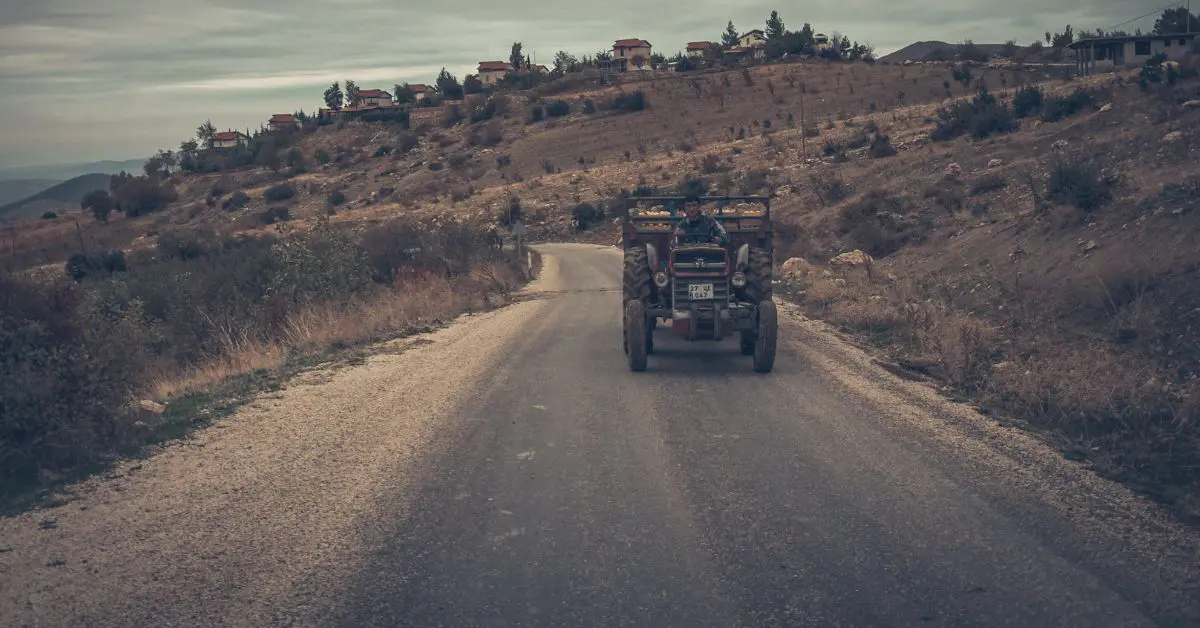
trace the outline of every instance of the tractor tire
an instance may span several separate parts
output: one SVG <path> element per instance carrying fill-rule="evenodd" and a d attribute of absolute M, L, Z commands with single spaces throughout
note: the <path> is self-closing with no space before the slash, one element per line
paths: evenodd
<path fill-rule="evenodd" d="M 773 269 L 771 255 L 766 249 L 751 247 L 749 251 L 748 262 L 745 271 L 746 281 L 745 292 L 750 301 L 758 303 L 771 300 L 773 295 Z"/>
<path fill-rule="evenodd" d="M 757 342 L 757 339 L 753 331 L 742 331 L 740 334 L 740 349 L 742 355 L 754 355 Z"/>
<path fill-rule="evenodd" d="M 623 301 L 627 303 L 632 300 L 636 300 L 646 304 L 649 300 L 651 293 L 651 275 L 649 267 L 647 250 L 642 246 L 624 250 L 623 279 Z"/>
<path fill-rule="evenodd" d="M 647 339 L 649 335 L 644 303 L 639 300 L 631 300 L 626 303 L 624 311 L 625 344 L 630 371 L 645 371 L 647 366 Z"/>
<path fill-rule="evenodd" d="M 753 355 L 753 367 L 755 372 L 764 373 L 770 372 L 773 368 L 776 352 L 778 322 L 776 304 L 770 300 L 759 302 L 758 311 L 757 335 Z"/>

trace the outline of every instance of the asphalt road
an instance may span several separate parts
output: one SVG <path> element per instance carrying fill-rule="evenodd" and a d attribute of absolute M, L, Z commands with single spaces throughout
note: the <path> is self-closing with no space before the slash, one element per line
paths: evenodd
<path fill-rule="evenodd" d="M 629 372 L 621 346 L 619 251 L 590 245 L 553 245 L 535 292 L 525 302 L 468 320 L 355 366 L 308 377 L 201 432 L 194 440 L 100 480 L 51 508 L 0 522 L 0 626 L 645 626 L 649 627 L 828 626 L 1200 626 L 1200 539 L 1149 504 L 1023 434 L 942 397 L 923 384 L 897 380 L 817 323 L 781 311 L 781 341 L 774 373 L 756 374 L 735 343 L 687 343 L 660 329 L 647 372 Z"/>

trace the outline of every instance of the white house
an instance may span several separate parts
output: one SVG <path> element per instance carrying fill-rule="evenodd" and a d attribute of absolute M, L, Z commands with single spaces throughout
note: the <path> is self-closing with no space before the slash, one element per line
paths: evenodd
<path fill-rule="evenodd" d="M 225 149 L 234 148 L 238 146 L 244 146 L 248 144 L 250 140 L 249 136 L 239 131 L 228 131 L 224 132 L 218 132 L 214 134 L 210 144 L 213 149 Z"/>
<path fill-rule="evenodd" d="M 819 33 L 814 35 L 813 40 L 813 51 L 818 54 L 824 50 L 831 48 L 833 44 L 828 36 Z"/>
<path fill-rule="evenodd" d="M 1092 38 L 1079 39 L 1068 46 L 1076 52 L 1077 69 L 1080 74 L 1087 75 L 1143 65 L 1149 58 L 1162 53 L 1170 60 L 1176 60 L 1185 56 L 1196 47 L 1196 33 L 1178 33 L 1116 37 Z"/>
<path fill-rule="evenodd" d="M 268 124 L 269 128 L 274 131 L 278 131 L 295 128 L 299 127 L 299 122 L 293 114 L 275 114 L 269 119 Z"/>
<path fill-rule="evenodd" d="M 614 42 L 612 57 L 612 66 L 619 71 L 638 70 L 650 70 L 652 66 L 652 46 L 649 41 L 638 39 L 621 39 Z"/>
<path fill-rule="evenodd" d="M 477 72 L 480 82 L 486 86 L 493 86 L 499 81 L 504 79 L 509 73 L 514 71 L 512 66 L 508 63 L 503 61 L 488 61 L 479 63 Z"/>
<path fill-rule="evenodd" d="M 765 46 L 767 40 L 764 31 L 758 29 L 754 29 L 744 34 L 739 37 L 739 47 L 744 48 L 756 48 Z"/>
<path fill-rule="evenodd" d="M 688 57 L 697 58 L 703 57 L 705 53 L 713 43 L 706 41 L 700 41 L 696 42 L 689 42 L 686 46 L 686 54 Z"/>
<path fill-rule="evenodd" d="M 394 102 L 391 94 L 383 90 L 375 89 L 359 90 L 359 101 L 358 106 L 392 106 Z"/>

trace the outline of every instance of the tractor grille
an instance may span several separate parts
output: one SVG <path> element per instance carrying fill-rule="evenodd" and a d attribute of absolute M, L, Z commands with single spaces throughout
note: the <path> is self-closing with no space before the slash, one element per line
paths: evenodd
<path fill-rule="evenodd" d="M 700 249 L 694 250 L 674 251 L 674 267 L 685 272 L 721 272 L 727 264 L 727 252 L 723 249 Z"/>
<path fill-rule="evenodd" d="M 727 277 L 715 277 L 713 278 L 676 278 L 673 283 L 672 296 L 674 309 L 689 309 L 693 303 L 701 310 L 710 309 L 727 304 L 729 299 L 729 287 Z M 711 300 L 690 300 L 688 286 L 692 284 L 707 284 L 711 283 L 713 287 Z"/>

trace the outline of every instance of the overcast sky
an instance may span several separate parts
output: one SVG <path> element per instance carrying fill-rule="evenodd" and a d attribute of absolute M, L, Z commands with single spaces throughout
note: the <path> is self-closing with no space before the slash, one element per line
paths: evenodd
<path fill-rule="evenodd" d="M 0 0 L 0 166 L 138 158 L 162 148 L 174 148 L 209 117 L 219 129 L 257 127 L 273 113 L 317 109 L 325 85 L 350 78 L 364 88 L 387 88 L 404 81 L 431 83 L 443 66 L 461 78 L 481 60 L 505 59 L 514 40 L 547 66 L 560 48 L 577 55 L 608 48 L 616 38 L 648 38 L 656 51 L 671 55 L 690 40 L 717 39 L 730 18 L 740 31 L 761 27 L 774 7 L 791 30 L 811 21 L 816 32 L 839 32 L 874 45 L 880 56 L 917 40 L 1000 42 L 1013 37 L 1024 45 L 1069 22 L 1077 28 L 1110 27 L 1163 6 L 1168 0 L 851 0 L 802 4 L 752 0 L 736 4 L 715 0 L 423 0 Z M 1151 27 L 1153 16 L 1125 28 Z"/>

